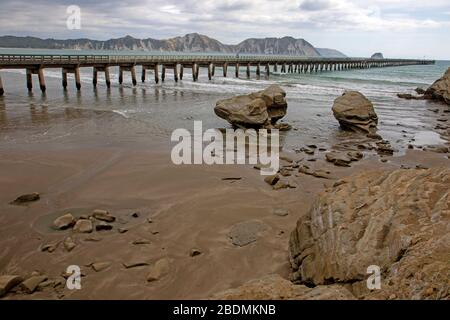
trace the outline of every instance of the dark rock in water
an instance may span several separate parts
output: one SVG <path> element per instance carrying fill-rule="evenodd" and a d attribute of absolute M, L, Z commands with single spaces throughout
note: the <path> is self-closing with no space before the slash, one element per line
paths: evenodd
<path fill-rule="evenodd" d="M 244 128 L 272 128 L 278 120 L 285 116 L 287 109 L 287 103 L 285 97 L 287 93 L 277 85 L 270 85 L 267 89 L 246 95 L 237 96 L 235 97 L 218 101 L 214 109 L 216 115 L 226 120 L 234 126 Z"/>
<path fill-rule="evenodd" d="M 371 59 L 384 59 L 384 57 L 382 53 L 380 52 L 376 52 L 378 53 L 374 53 L 371 57 Z"/>
<path fill-rule="evenodd" d="M 17 275 L 0 275 L 0 297 L 6 295 L 9 291 L 22 282 L 23 279 L 19 276 Z"/>
<path fill-rule="evenodd" d="M 410 100 L 421 100 L 425 98 L 422 96 L 415 96 L 411 94 L 405 93 L 399 93 L 396 95 L 400 98 Z"/>
<path fill-rule="evenodd" d="M 416 93 L 421 95 L 425 94 L 426 90 L 422 88 L 418 87 L 415 89 L 415 91 Z"/>
<path fill-rule="evenodd" d="M 32 202 L 36 201 L 40 199 L 40 197 L 39 193 L 35 192 L 30 194 L 25 194 L 18 197 L 13 201 L 10 203 L 15 205 L 29 203 L 27 202 Z"/>
<path fill-rule="evenodd" d="M 257 240 L 259 234 L 266 230 L 267 226 L 263 223 L 259 221 L 247 221 L 235 224 L 231 229 L 228 235 L 230 237 L 233 244 L 240 247 L 245 246 Z"/>
<path fill-rule="evenodd" d="M 374 110 L 373 105 L 364 95 L 356 91 L 346 91 L 343 95 L 337 98 L 334 102 L 332 109 L 334 115 L 343 129 L 357 132 L 372 133 L 376 131 L 376 127 L 378 123 L 378 118 Z"/>
<path fill-rule="evenodd" d="M 450 105 L 450 68 L 448 68 L 444 75 L 439 79 L 432 84 L 425 92 L 424 97 L 427 99 L 442 101 L 449 105 Z"/>

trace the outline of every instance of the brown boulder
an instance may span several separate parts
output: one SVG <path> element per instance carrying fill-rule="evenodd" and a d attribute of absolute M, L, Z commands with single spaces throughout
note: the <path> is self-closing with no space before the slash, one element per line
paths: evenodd
<path fill-rule="evenodd" d="M 350 284 L 354 294 L 360 298 L 365 297 L 385 299 L 394 294 L 400 299 L 418 299 L 427 298 L 442 299 L 449 298 L 448 276 L 449 268 L 450 236 L 448 229 L 450 221 L 450 168 L 435 168 L 423 170 L 367 171 L 343 180 L 331 189 L 321 194 L 307 213 L 298 220 L 297 227 L 291 234 L 289 246 L 292 269 L 292 279 L 296 282 L 317 285 L 339 283 Z M 369 265 L 378 265 L 382 271 L 381 290 L 368 291 L 366 284 L 368 278 L 367 269 Z M 428 295 L 430 288 L 434 288 L 432 294 Z"/>
<path fill-rule="evenodd" d="M 425 98 L 428 99 L 442 101 L 449 105 L 450 105 L 450 68 L 448 68 L 444 75 L 439 79 L 434 82 L 425 92 Z"/>
<path fill-rule="evenodd" d="M 264 90 L 246 95 L 242 95 L 218 101 L 215 106 L 214 111 L 218 116 L 226 120 L 235 127 L 248 128 L 270 128 L 280 119 L 285 116 L 287 109 L 287 103 L 285 99 L 286 92 L 277 85 L 272 85 Z"/>
<path fill-rule="evenodd" d="M 346 289 L 339 285 L 323 286 L 319 286 L 312 288 L 302 285 L 296 285 L 278 275 L 270 275 L 259 279 L 252 280 L 235 289 L 231 289 L 215 294 L 211 298 L 215 300 L 351 300 L 356 298 Z"/>
<path fill-rule="evenodd" d="M 334 115 L 343 129 L 352 131 L 368 133 L 373 133 L 376 129 L 378 118 L 374 110 L 373 105 L 364 95 L 356 91 L 346 91 L 343 95 L 337 98 L 334 102 L 332 109 Z"/>

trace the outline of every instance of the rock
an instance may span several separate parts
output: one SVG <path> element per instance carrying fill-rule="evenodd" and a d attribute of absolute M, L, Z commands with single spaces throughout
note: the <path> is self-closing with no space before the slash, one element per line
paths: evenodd
<path fill-rule="evenodd" d="M 427 287 L 437 287 L 432 299 L 448 299 L 448 254 L 450 247 L 450 234 L 447 229 L 450 222 L 449 206 L 450 200 L 450 168 L 444 167 L 425 170 L 408 169 L 365 171 L 347 178 L 345 183 L 338 185 L 328 192 L 320 194 L 309 211 L 299 218 L 296 229 L 291 233 L 289 247 L 293 281 L 310 285 L 341 283 L 351 284 L 352 292 L 359 298 L 370 298 L 385 299 L 395 293 L 399 299 L 419 299 L 425 296 Z M 382 271 L 382 290 L 369 291 L 366 286 L 367 268 L 372 265 L 378 265 Z"/>
<path fill-rule="evenodd" d="M 218 116 L 226 120 L 234 126 L 245 128 L 255 128 L 272 127 L 276 122 L 278 120 L 285 116 L 287 109 L 287 104 L 285 99 L 286 93 L 277 85 L 272 85 L 264 90 L 246 95 L 237 96 L 229 99 L 219 100 L 216 104 L 214 111 Z"/>
<path fill-rule="evenodd" d="M 43 275 L 39 275 L 37 276 L 33 276 L 23 281 L 20 285 L 20 289 L 24 291 L 25 293 L 30 294 L 34 292 L 37 288 L 39 284 L 47 280 L 48 278 L 47 276 Z"/>
<path fill-rule="evenodd" d="M 347 151 L 347 156 L 349 157 L 351 161 L 358 161 L 362 159 L 363 157 L 363 153 L 358 151 L 349 151 L 348 153 Z"/>
<path fill-rule="evenodd" d="M 280 154 L 279 159 L 285 161 L 289 163 L 293 163 L 295 161 L 292 158 L 286 155 L 281 155 Z"/>
<path fill-rule="evenodd" d="M 355 298 L 350 292 L 342 286 L 338 285 L 322 286 L 318 286 L 314 288 L 309 288 L 303 285 L 296 285 L 278 275 L 269 275 L 259 279 L 252 280 L 237 288 L 228 290 L 215 294 L 211 298 L 215 300 L 354 300 Z"/>
<path fill-rule="evenodd" d="M 76 245 L 75 241 L 70 237 L 66 237 L 63 243 L 63 244 L 65 248 L 68 252 L 72 251 L 76 246 Z"/>
<path fill-rule="evenodd" d="M 272 186 L 276 184 L 280 179 L 279 175 L 277 174 L 269 176 L 268 176 L 263 180 L 270 185 L 272 185 Z"/>
<path fill-rule="evenodd" d="M 421 100 L 425 98 L 421 96 L 415 96 L 411 94 L 405 93 L 399 93 L 396 95 L 400 98 L 410 100 Z"/>
<path fill-rule="evenodd" d="M 292 126 L 290 124 L 286 123 L 278 123 L 274 125 L 273 126 L 274 129 L 278 129 L 280 131 L 288 131 L 292 129 Z"/>
<path fill-rule="evenodd" d="M 170 260 L 167 258 L 162 258 L 152 265 L 147 276 L 147 281 L 150 282 L 156 281 L 160 279 L 164 276 L 169 273 L 170 269 Z"/>
<path fill-rule="evenodd" d="M 424 151 L 431 151 L 437 153 L 447 153 L 449 152 L 449 148 L 445 146 L 442 146 L 435 145 L 431 146 L 426 146 L 428 147 L 424 148 Z"/>
<path fill-rule="evenodd" d="M 351 167 L 349 165 L 352 160 L 346 155 L 341 153 L 335 152 L 328 152 L 330 153 L 326 153 L 326 159 L 327 161 L 332 163 L 337 166 Z"/>
<path fill-rule="evenodd" d="M 358 132 L 371 133 L 375 132 L 378 121 L 378 118 L 374 110 L 372 103 L 362 94 L 356 91 L 346 91 L 343 95 L 337 98 L 334 102 L 332 109 L 334 115 L 343 129 Z"/>
<path fill-rule="evenodd" d="M 386 141 L 376 142 L 377 147 L 377 151 L 379 154 L 386 155 L 393 155 L 394 151 L 392 147 L 389 142 Z"/>
<path fill-rule="evenodd" d="M 83 233 L 91 233 L 93 230 L 93 225 L 91 221 L 89 220 L 81 219 L 77 221 L 74 226 L 73 229 L 74 232 Z"/>
<path fill-rule="evenodd" d="M 281 180 L 278 180 L 275 184 L 274 186 L 273 184 L 273 190 L 278 190 L 288 188 L 290 187 L 289 183 L 286 182 Z"/>
<path fill-rule="evenodd" d="M 17 275 L 0 275 L 0 297 L 6 295 L 9 291 L 22 282 L 23 279 L 19 276 Z"/>
<path fill-rule="evenodd" d="M 365 136 L 368 138 L 377 140 L 381 140 L 384 138 L 380 137 L 382 136 L 376 133 L 370 133 Z"/>
<path fill-rule="evenodd" d="M 140 215 L 140 213 L 139 212 L 135 212 L 130 215 L 134 218 L 138 218 Z"/>
<path fill-rule="evenodd" d="M 75 219 L 71 213 L 67 213 L 67 214 L 61 216 L 57 218 L 53 221 L 53 228 L 54 228 L 58 230 L 64 230 L 74 225 L 75 223 Z"/>
<path fill-rule="evenodd" d="M 238 181 L 242 179 L 242 177 L 224 177 L 226 178 L 222 178 L 221 180 L 226 181 Z"/>
<path fill-rule="evenodd" d="M 192 248 L 194 249 L 191 249 L 189 255 L 191 256 L 189 257 L 194 257 L 199 255 L 202 254 L 201 250 L 196 248 Z"/>
<path fill-rule="evenodd" d="M 425 94 L 426 90 L 422 88 L 418 87 L 415 89 L 415 91 L 416 93 L 421 95 Z"/>
<path fill-rule="evenodd" d="M 290 170 L 287 168 L 281 168 L 279 172 L 280 174 L 281 175 L 285 177 L 293 175 L 292 174 L 292 169 Z"/>
<path fill-rule="evenodd" d="M 94 210 L 92 215 L 95 219 L 107 222 L 113 222 L 117 219 L 108 212 L 109 211 L 96 209 L 97 210 Z"/>
<path fill-rule="evenodd" d="M 112 230 L 113 226 L 103 221 L 99 222 L 101 223 L 96 224 L 95 229 L 96 227 L 96 231 L 103 231 Z"/>
<path fill-rule="evenodd" d="M 35 192 L 30 194 L 25 194 L 18 197 L 13 201 L 12 200 L 11 204 L 18 205 L 36 201 L 40 199 L 40 197 L 39 193 Z"/>
<path fill-rule="evenodd" d="M 99 272 L 105 270 L 110 267 L 112 263 L 108 261 L 103 261 L 105 262 L 96 262 L 91 264 L 92 269 L 97 272 Z"/>
<path fill-rule="evenodd" d="M 320 169 L 316 170 L 313 170 L 308 167 L 303 165 L 304 166 L 299 167 L 299 172 L 304 174 L 313 176 L 319 178 L 329 179 L 330 178 L 329 176 L 330 172 L 325 170 Z"/>
<path fill-rule="evenodd" d="M 135 240 L 131 243 L 134 245 L 140 245 L 149 244 L 151 243 L 150 240 L 144 239 L 138 239 L 136 240 Z"/>
<path fill-rule="evenodd" d="M 247 221 L 238 223 L 233 225 L 228 235 L 233 245 L 241 247 L 245 246 L 257 240 L 258 236 L 267 229 L 267 226 L 263 223 L 259 221 L 255 220 Z"/>
<path fill-rule="evenodd" d="M 371 57 L 371 59 L 384 59 L 384 57 L 382 53 L 380 52 L 376 52 L 378 53 L 374 53 Z"/>
<path fill-rule="evenodd" d="M 434 82 L 425 92 L 424 97 L 427 99 L 435 100 L 444 102 L 449 105 L 450 105 L 450 68 L 448 68 L 444 75 L 439 79 Z"/>
<path fill-rule="evenodd" d="M 150 264 L 144 261 L 133 261 L 131 262 L 127 262 L 123 263 L 123 266 L 127 269 L 129 269 L 143 266 L 147 266 Z"/>
<path fill-rule="evenodd" d="M 48 244 L 45 244 L 41 246 L 40 250 L 43 252 L 47 252 L 51 253 L 55 251 L 58 246 L 58 243 L 52 243 Z"/>
<path fill-rule="evenodd" d="M 289 214 L 289 210 L 284 208 L 274 208 L 272 212 L 274 215 L 281 216 L 283 217 L 288 215 Z"/>
<path fill-rule="evenodd" d="M 129 230 L 125 228 L 118 228 L 118 232 L 122 234 L 127 232 Z"/>

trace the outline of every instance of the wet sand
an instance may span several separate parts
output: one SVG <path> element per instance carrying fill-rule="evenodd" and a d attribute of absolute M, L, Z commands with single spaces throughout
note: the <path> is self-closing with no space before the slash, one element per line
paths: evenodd
<path fill-rule="evenodd" d="M 288 238 L 297 221 L 308 209 L 317 194 L 340 178 L 358 171 L 377 168 L 396 169 L 402 166 L 411 167 L 418 165 L 429 167 L 450 165 L 448 155 L 418 150 L 408 150 L 404 156 L 390 157 L 384 164 L 377 155 L 366 154 L 363 160 L 353 163 L 351 167 L 337 167 L 323 160 L 325 152 L 317 152 L 314 163 L 307 161 L 304 154 L 288 153 L 294 160 L 304 158 L 303 163 L 331 171 L 331 179 L 322 179 L 302 174 L 294 178 L 299 187 L 293 189 L 273 190 L 251 165 L 228 165 L 216 166 L 198 165 L 176 166 L 170 162 L 170 149 L 167 139 L 159 138 L 151 142 L 118 143 L 104 142 L 99 138 L 83 143 L 47 143 L 2 146 L 0 154 L 0 269 L 2 274 L 30 275 L 34 270 L 58 280 L 70 264 L 80 265 L 83 273 L 81 290 L 70 290 L 62 286 L 45 288 L 30 295 L 10 293 L 5 299 L 203 299 L 223 290 L 236 287 L 250 280 L 274 273 L 288 279 L 290 267 L 288 259 Z M 68 211 L 77 216 L 90 213 L 95 209 L 105 209 L 118 218 L 111 231 L 94 231 L 90 234 L 75 234 L 71 231 L 56 231 L 51 228 L 52 220 Z M 227 235 L 232 226 L 240 222 L 257 220 L 267 226 L 255 242 L 243 247 L 234 246 Z M 122 263 L 145 262 L 151 264 L 163 257 L 170 259 L 170 271 L 158 281 L 146 282 L 149 266 L 126 269 Z M 9 205 L 18 195 L 39 191 L 42 199 L 24 206 Z M 61 242 L 70 234 L 78 246 L 68 253 Z M 111 267 L 97 273 L 89 265 L 94 262 L 111 262 Z M 41 252 L 41 245 L 60 243 L 54 252 Z M 273 208 L 289 209 L 288 216 L 273 215 Z M 192 258 L 189 251 L 195 247 L 202 253 Z M 131 244 L 136 240 L 148 239 L 149 244 Z M 221 180 L 228 177 L 243 177 L 236 181 Z M 127 233 L 119 233 L 118 228 L 127 228 Z M 139 211 L 139 218 L 131 216 Z M 146 221 L 149 216 L 153 223 Z"/>

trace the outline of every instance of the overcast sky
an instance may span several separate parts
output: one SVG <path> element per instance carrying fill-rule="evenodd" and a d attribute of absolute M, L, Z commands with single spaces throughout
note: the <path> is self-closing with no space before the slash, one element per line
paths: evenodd
<path fill-rule="evenodd" d="M 139 38 L 154 38 L 161 39 L 196 32 L 215 38 L 224 43 L 235 44 L 249 37 L 279 37 L 288 35 L 297 38 L 303 38 L 317 47 L 335 48 L 351 56 L 368 56 L 380 50 L 387 57 L 398 57 L 450 59 L 450 0 L 370 0 L 190 0 L 111 0 L 107 1 L 77 0 L 36 0 L 32 1 L 14 0 L 1 0 L 0 19 L 0 35 L 29 35 L 47 38 L 78 38 L 85 37 L 102 40 L 129 35 Z M 66 26 L 67 14 L 66 10 L 69 5 L 78 5 L 81 9 L 81 30 L 69 30 Z"/>

